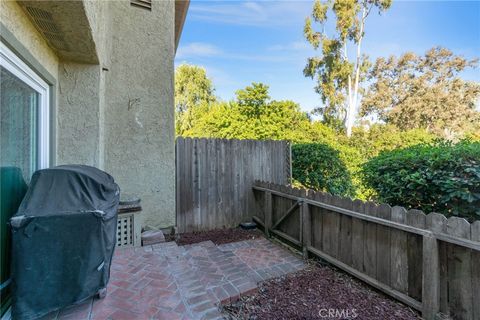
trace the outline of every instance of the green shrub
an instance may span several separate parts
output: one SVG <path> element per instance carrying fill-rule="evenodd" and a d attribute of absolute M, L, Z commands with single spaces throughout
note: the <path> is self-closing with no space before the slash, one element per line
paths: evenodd
<path fill-rule="evenodd" d="M 409 208 L 420 209 L 427 213 L 435 211 L 449 216 L 453 215 L 467 218 L 472 221 L 480 218 L 480 142 L 472 142 L 464 141 L 456 144 L 446 143 L 439 143 L 435 145 L 419 145 L 397 150 L 382 153 L 378 156 L 371 159 L 363 165 L 363 178 L 367 186 L 372 188 L 376 191 L 379 201 L 395 205 L 400 205 Z"/>
<path fill-rule="evenodd" d="M 354 191 L 349 171 L 341 159 L 338 151 L 325 144 L 309 143 L 311 144 L 296 144 L 292 146 L 292 172 L 293 178 L 304 186 L 312 189 L 326 191 L 334 195 L 349 196 L 354 196 Z"/>
<path fill-rule="evenodd" d="M 393 125 L 379 124 L 374 124 L 367 129 L 360 127 L 355 128 L 349 142 L 350 145 L 358 148 L 363 155 L 367 158 L 370 158 L 376 156 L 381 152 L 388 151 L 420 144 L 431 143 L 438 138 L 424 129 L 413 129 L 402 131 L 394 126 Z"/>

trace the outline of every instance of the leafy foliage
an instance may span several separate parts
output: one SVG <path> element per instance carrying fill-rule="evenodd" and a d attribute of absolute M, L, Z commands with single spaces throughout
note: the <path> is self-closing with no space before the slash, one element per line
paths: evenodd
<path fill-rule="evenodd" d="M 182 64 L 176 68 L 175 75 L 175 100 L 176 122 L 176 128 L 177 134 L 182 134 L 184 130 L 191 128 L 193 118 L 194 119 L 197 107 L 208 105 L 216 101 L 214 94 L 214 89 L 211 80 L 207 77 L 205 69 L 194 65 Z"/>
<path fill-rule="evenodd" d="M 176 132 L 184 136 L 265 140 L 266 139 L 292 141 L 293 175 L 297 183 L 309 188 L 323 190 L 337 195 L 376 200 L 424 210 L 471 217 L 478 215 L 479 201 L 479 142 L 463 143 L 455 146 L 442 144 L 432 145 L 438 138 L 434 133 L 422 128 L 401 129 L 392 124 L 375 124 L 368 128 L 356 127 L 350 137 L 323 122 L 313 120 L 292 101 L 278 101 L 270 99 L 267 84 L 255 83 L 237 91 L 235 100 L 228 102 L 212 100 L 213 95 L 191 96 L 185 92 L 176 96 L 177 101 L 186 101 L 186 109 L 177 106 L 177 116 L 181 115 L 182 127 Z M 479 132 L 472 131 L 467 135 L 473 140 L 480 140 Z M 204 74 L 202 88 L 206 85 Z M 206 92 L 214 93 L 210 82 L 211 90 Z"/>
<path fill-rule="evenodd" d="M 342 143 L 348 147 L 343 146 L 338 149 L 344 154 L 351 155 L 345 160 L 352 176 L 352 180 L 356 190 L 356 197 L 363 200 L 373 199 L 375 195 L 375 191 L 366 185 L 361 178 L 361 169 L 363 164 L 369 159 L 383 152 L 424 143 L 428 143 L 437 139 L 435 135 L 429 133 L 422 129 L 418 129 L 403 131 L 391 125 L 375 124 L 367 129 L 361 128 L 354 128 L 353 135 L 346 141 Z M 349 151 L 347 154 L 345 150 Z"/>
<path fill-rule="evenodd" d="M 475 68 L 478 60 L 467 60 L 461 56 L 455 55 L 448 49 L 438 47 L 431 49 L 423 56 L 419 56 L 413 53 L 406 53 L 399 57 L 378 58 L 368 74 L 371 84 L 365 93 L 363 98 L 360 112 L 362 116 L 373 114 L 387 123 L 392 124 L 403 130 L 419 128 L 424 128 L 431 132 L 449 139 L 454 139 L 460 137 L 466 133 L 480 130 L 480 113 L 475 109 L 480 97 L 480 84 L 463 80 L 458 77 L 459 73 L 468 68 Z"/>
<path fill-rule="evenodd" d="M 296 144 L 292 146 L 292 172 L 293 178 L 304 186 L 312 189 L 325 191 L 335 195 L 346 196 L 354 196 L 354 191 L 350 175 L 344 163 L 340 158 L 339 152 L 325 144 L 313 143 L 308 144 Z"/>
<path fill-rule="evenodd" d="M 377 8 L 379 12 L 389 9 L 392 0 L 330 0 L 324 2 L 317 0 L 314 3 L 311 17 L 307 17 L 304 29 L 304 36 L 315 50 L 320 49 L 322 55 L 309 58 L 304 69 L 304 75 L 317 81 L 316 92 L 320 94 L 324 106 L 315 110 L 323 116 L 326 123 L 336 123 L 340 120 L 345 124 L 347 135 L 350 136 L 354 121 L 360 84 L 365 77 L 366 72 L 369 67 L 369 62 L 366 56 L 361 54 L 361 46 L 364 35 L 364 29 L 367 17 L 373 8 Z M 324 32 L 315 31 L 312 25 L 312 20 L 318 23 L 324 31 L 330 9 L 336 17 L 336 33 L 330 37 Z M 351 45 L 355 47 L 354 55 L 349 58 L 348 49 Z"/>
<path fill-rule="evenodd" d="M 414 145 L 434 142 L 438 137 L 424 129 L 412 129 L 403 131 L 392 125 L 374 124 L 367 129 L 361 128 L 355 128 L 352 136 L 349 140 L 349 145 L 354 146 L 359 149 L 361 154 L 367 159 L 375 156 L 384 151 L 390 151 L 395 149 L 399 149 Z"/>
<path fill-rule="evenodd" d="M 262 83 L 257 83 L 253 82 L 251 86 L 247 86 L 245 89 L 241 89 L 236 92 L 237 103 L 243 113 L 251 117 L 258 117 L 262 114 L 265 109 L 264 107 L 270 99 L 268 92 L 269 87 Z"/>
<path fill-rule="evenodd" d="M 192 109 L 189 113 L 192 117 L 190 127 L 183 130 L 182 135 L 188 137 L 203 137 L 237 139 L 278 140 L 286 140 L 299 144 L 309 143 L 322 144 L 338 152 L 337 156 L 343 164 L 350 181 L 351 186 L 346 187 L 349 193 L 361 199 L 370 199 L 375 192 L 364 185 L 360 175 L 361 166 L 367 159 L 383 151 L 434 141 L 435 136 L 421 129 L 402 131 L 391 125 L 374 125 L 369 130 L 356 128 L 350 138 L 321 122 L 311 120 L 306 113 L 301 111 L 299 105 L 291 101 L 278 101 L 269 99 L 268 86 L 261 84 L 253 84 L 247 88 L 237 91 L 237 100 L 230 102 L 217 102 L 208 104 L 201 104 Z M 313 160 L 317 153 L 313 153 L 309 158 Z M 309 187 L 313 188 L 315 183 L 311 182 Z M 321 157 L 317 161 L 323 161 Z"/>
<path fill-rule="evenodd" d="M 233 101 L 228 103 L 223 102 L 211 104 L 209 107 L 200 107 L 195 115 L 192 127 L 184 131 L 182 135 L 192 137 L 205 137 L 247 139 L 257 139 L 261 140 L 265 139 L 299 141 L 306 141 L 305 132 L 309 131 L 310 121 L 306 113 L 300 111 L 299 105 L 291 101 L 270 101 L 268 94 L 268 86 L 254 83 L 246 88 L 237 91 L 237 101 Z"/>
<path fill-rule="evenodd" d="M 382 153 L 378 156 L 369 160 L 363 167 L 363 174 L 365 183 L 377 192 L 378 200 L 393 205 L 400 205 L 410 208 L 420 209 L 426 212 L 438 212 L 449 216 L 453 215 L 467 218 L 471 220 L 480 219 L 480 142 L 464 141 L 454 145 L 450 143 L 440 143 L 433 145 L 424 144 Z"/>

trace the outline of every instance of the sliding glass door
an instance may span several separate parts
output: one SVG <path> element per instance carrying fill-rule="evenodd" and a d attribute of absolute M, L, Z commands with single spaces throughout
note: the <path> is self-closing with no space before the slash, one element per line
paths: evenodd
<path fill-rule="evenodd" d="M 48 121 L 49 105 L 49 86 L 2 43 L 0 43 L 0 211 L 1 258 L 0 287 L 1 314 L 3 314 L 9 305 L 10 301 L 10 232 L 7 225 L 8 220 L 16 211 L 25 193 L 27 186 L 34 171 L 48 166 L 48 139 L 49 125 Z"/>

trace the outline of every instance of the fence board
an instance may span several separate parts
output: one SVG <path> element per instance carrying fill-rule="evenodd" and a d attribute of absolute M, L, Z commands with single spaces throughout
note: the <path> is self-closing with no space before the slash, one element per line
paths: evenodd
<path fill-rule="evenodd" d="M 377 265 L 376 261 L 377 257 L 376 251 L 377 247 L 376 233 L 377 227 L 376 223 L 366 222 L 364 228 L 364 240 L 364 259 L 365 273 L 371 277 L 376 279 L 376 269 Z M 365 202 L 365 214 L 372 216 L 377 216 L 377 205 L 372 202 Z"/>
<path fill-rule="evenodd" d="M 448 290 L 450 313 L 455 319 L 473 319 L 472 282 L 464 279 L 471 279 L 471 254 L 470 250 L 454 245 L 449 245 L 447 250 L 449 250 L 448 255 Z M 447 233 L 459 237 L 470 239 L 471 233 L 470 225 L 465 219 L 454 217 L 450 217 L 447 222 Z"/>
<path fill-rule="evenodd" d="M 361 272 L 365 272 L 364 263 L 364 229 L 365 223 L 359 219 L 352 218 L 352 264 L 354 268 Z M 352 209 L 357 212 L 361 213 L 365 213 L 365 203 L 360 200 L 354 200 L 353 203 Z"/>
<path fill-rule="evenodd" d="M 297 206 L 291 213 L 291 214 L 284 219 L 277 228 L 280 231 L 300 241 L 300 226 L 299 222 L 300 214 L 300 208 Z M 277 215 L 274 224 L 297 202 L 295 200 L 285 199 L 279 199 L 281 204 L 280 211 L 276 213 Z M 294 195 L 299 196 L 299 189 L 295 189 L 284 186 L 283 191 Z"/>
<path fill-rule="evenodd" d="M 332 223 L 329 232 L 330 239 L 329 240 L 331 252 L 331 256 L 339 260 L 340 239 L 341 239 L 340 233 L 341 223 L 341 215 L 336 212 L 330 211 L 328 213 Z M 342 202 L 342 198 L 337 196 L 331 196 L 328 203 L 336 206 L 340 206 Z"/>
<path fill-rule="evenodd" d="M 391 230 L 391 280 L 391 287 L 403 293 L 408 293 L 408 266 L 407 243 L 407 234 L 400 230 Z M 392 208 L 392 215 L 391 220 L 400 223 L 406 223 L 406 209 L 402 207 L 396 206 Z"/>
<path fill-rule="evenodd" d="M 440 295 L 441 278 L 440 277 L 440 252 L 439 241 L 433 236 L 423 237 L 423 270 L 428 272 L 423 272 L 422 295 L 423 312 L 422 314 L 425 319 L 435 319 L 440 309 L 441 300 Z M 426 216 L 426 229 L 436 232 L 444 232 L 444 229 L 446 218 L 439 214 L 435 213 L 431 213 Z"/>
<path fill-rule="evenodd" d="M 466 220 L 457 218 L 446 219 L 443 215 L 431 213 L 427 216 L 421 211 L 375 204 L 371 202 L 354 201 L 332 196 L 326 193 L 309 191 L 306 195 L 297 189 L 273 184 L 266 185 L 259 183 L 265 189 L 257 191 L 271 193 L 277 198 L 287 199 L 289 205 L 296 201 L 307 201 L 309 214 L 303 213 L 303 217 L 310 217 L 309 221 L 294 219 L 289 224 L 304 225 L 303 238 L 295 238 L 285 233 L 275 231 L 278 236 L 303 248 L 304 255 L 313 254 L 348 272 L 380 290 L 420 311 L 425 319 L 435 319 L 439 310 L 454 319 L 480 319 L 480 220 L 470 225 Z M 343 216 L 348 216 L 351 220 L 351 246 L 344 244 L 348 234 Z M 339 226 L 334 223 L 334 214 L 339 217 Z M 345 257 L 350 249 L 351 262 Z M 335 245 L 339 250 L 335 257 Z M 289 208 L 283 208 L 282 215 Z M 309 234 L 305 229 L 310 225 Z M 368 216 L 376 216 L 375 220 Z"/>
<path fill-rule="evenodd" d="M 422 265 L 421 261 L 423 261 L 423 244 L 422 237 L 414 234 L 410 234 L 407 236 L 408 274 L 408 294 L 418 300 L 421 300 L 422 294 Z M 426 224 L 426 216 L 422 211 L 413 209 L 407 212 L 406 221 L 408 225 L 422 229 L 424 229 Z"/>
<path fill-rule="evenodd" d="M 349 265 L 353 264 L 352 263 L 352 222 L 353 218 L 345 215 L 340 215 L 340 235 L 339 242 L 340 240 L 339 247 L 339 260 Z M 341 198 L 338 204 L 341 207 L 347 209 L 353 209 L 353 202 L 349 199 Z"/>
<path fill-rule="evenodd" d="M 232 198 L 238 200 L 238 195 L 235 194 L 234 185 L 236 174 L 234 166 L 235 153 L 234 150 L 236 147 L 236 140 L 226 140 L 226 160 L 231 169 L 226 171 L 226 176 L 229 178 L 226 184 L 221 187 L 228 193 L 223 193 L 225 200 L 228 204 L 228 207 L 224 209 L 225 220 L 227 221 L 231 220 L 232 212 L 236 212 L 236 205 Z"/>
<path fill-rule="evenodd" d="M 181 197 L 180 190 L 182 189 L 179 185 L 181 182 L 179 176 L 179 172 L 181 171 L 176 170 L 175 178 L 176 192 L 176 199 L 180 199 Z M 175 155 L 179 154 L 179 149 L 183 149 L 184 148 L 184 144 L 183 140 L 179 142 L 181 143 L 176 144 L 175 149 Z M 179 211 L 186 211 L 184 207 L 186 203 L 182 202 L 181 202 L 177 204 L 177 206 Z M 177 168 L 181 166 L 183 164 L 178 160 L 177 156 L 175 157 L 176 161 L 176 166 Z M 178 225 L 180 223 L 184 223 L 179 221 L 179 217 L 176 216 L 176 223 L 174 224 Z M 184 170 L 184 168 L 181 169 Z"/>
<path fill-rule="evenodd" d="M 322 214 L 323 216 L 323 227 L 322 232 L 323 240 L 322 238 L 323 246 L 323 250 L 329 255 L 336 258 L 336 253 L 335 248 L 337 240 L 334 236 L 337 229 L 338 229 L 337 220 L 335 216 L 336 214 L 328 210 L 323 210 Z M 332 196 L 329 194 L 324 194 L 323 202 L 330 204 L 332 203 Z"/>
<path fill-rule="evenodd" d="M 207 171 L 206 184 L 205 189 L 208 189 L 207 193 L 206 206 L 207 210 L 206 221 L 207 225 L 211 225 L 215 222 L 216 214 L 215 210 L 217 201 L 219 200 L 216 196 L 216 191 L 215 189 L 217 184 L 215 183 L 216 177 L 216 162 L 215 139 L 207 139 L 207 150 L 206 161 Z"/>
<path fill-rule="evenodd" d="M 391 243 L 390 244 L 391 236 L 391 232 L 390 228 L 385 226 L 377 225 L 377 244 L 376 255 L 377 253 L 376 261 L 377 265 L 376 269 L 377 273 L 376 279 L 380 281 L 385 284 L 390 285 L 391 257 L 390 253 Z M 392 208 L 388 205 L 384 204 L 380 204 L 377 209 L 377 217 L 387 220 L 391 220 L 391 212 Z"/>
<path fill-rule="evenodd" d="M 439 288 L 440 292 L 440 311 L 445 314 L 449 314 L 448 299 L 448 284 L 447 261 L 447 244 L 443 242 L 439 242 L 438 247 L 439 252 L 440 280 Z M 426 219 L 426 224 L 427 228 L 435 232 L 440 233 L 446 233 L 447 225 L 447 219 L 444 215 L 436 213 L 430 213 Z"/>
<path fill-rule="evenodd" d="M 301 208 L 301 219 L 300 223 L 302 223 L 302 244 L 303 248 L 302 252 L 304 260 L 309 258 L 308 249 L 312 244 L 312 237 L 311 233 L 312 229 L 311 225 L 312 221 L 311 220 L 310 207 L 307 203 L 303 202 Z M 308 197 L 308 192 L 306 192 L 304 197 Z"/>
<path fill-rule="evenodd" d="M 312 229 L 312 245 L 319 250 L 323 250 L 323 219 L 322 208 L 316 207 L 310 207 L 311 211 Z M 313 191 L 310 198 L 317 201 L 322 201 L 323 198 L 321 192 Z"/>
<path fill-rule="evenodd" d="M 177 226 L 179 232 L 188 232 L 237 226 L 242 221 L 250 220 L 256 210 L 256 197 L 251 188 L 255 180 L 261 179 L 279 184 L 290 184 L 290 169 L 284 168 L 289 162 L 290 153 L 288 142 L 280 141 L 231 140 L 221 139 L 194 139 L 178 137 L 176 143 L 176 180 Z"/>
<path fill-rule="evenodd" d="M 239 187 L 241 171 L 240 159 L 241 155 L 240 149 L 241 147 L 240 145 L 241 141 L 235 140 L 231 142 L 233 143 L 232 151 L 233 152 L 232 165 L 233 181 L 232 179 L 233 187 L 233 207 L 234 205 L 233 211 L 226 214 L 229 215 L 228 220 L 232 220 L 232 212 L 236 212 L 242 217 L 244 215 L 241 211 L 241 195 L 239 191 Z M 208 230 L 212 226 L 207 226 Z"/>
<path fill-rule="evenodd" d="M 217 203 L 216 210 L 216 219 L 220 220 L 222 225 L 226 225 L 227 221 L 225 215 L 223 212 L 223 208 L 226 204 L 225 203 L 225 199 L 223 194 L 218 186 L 219 185 L 225 185 L 229 183 L 226 179 L 226 167 L 229 163 L 223 160 L 226 160 L 226 152 L 225 154 L 226 144 L 222 138 L 217 145 L 217 155 L 216 164 L 218 169 L 216 173 L 216 180 L 215 180 L 218 184 L 216 190 Z M 225 188 L 228 189 L 228 187 Z"/>
<path fill-rule="evenodd" d="M 472 251 L 471 261 L 472 271 L 471 269 L 472 281 L 472 292 L 473 314 L 473 319 L 480 319 L 480 258 L 480 252 L 476 251 Z M 471 226 L 471 240 L 480 242 L 480 221 L 475 221 Z"/>

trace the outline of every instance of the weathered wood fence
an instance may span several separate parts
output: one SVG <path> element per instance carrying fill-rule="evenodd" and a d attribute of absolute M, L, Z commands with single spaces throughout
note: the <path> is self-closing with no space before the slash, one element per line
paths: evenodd
<path fill-rule="evenodd" d="M 282 141 L 270 141 L 176 138 L 176 215 L 178 232 L 186 232 L 238 226 L 239 222 L 251 220 L 254 212 L 254 195 L 251 187 L 256 179 L 266 180 L 281 184 L 290 184 L 291 173 L 290 162 L 290 146 L 288 142 Z"/>
<path fill-rule="evenodd" d="M 256 182 L 254 188 L 257 206 L 254 220 L 264 227 L 266 234 L 288 242 L 302 249 L 304 256 L 314 255 L 321 258 L 421 312 L 424 319 L 433 319 L 440 311 L 454 319 L 480 319 L 480 221 L 470 224 L 464 219 L 454 217 L 447 219 L 442 214 L 432 213 L 426 215 L 420 210 L 406 210 L 402 207 L 391 207 L 387 205 L 348 199 L 310 190 L 302 190 L 270 183 Z"/>

